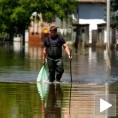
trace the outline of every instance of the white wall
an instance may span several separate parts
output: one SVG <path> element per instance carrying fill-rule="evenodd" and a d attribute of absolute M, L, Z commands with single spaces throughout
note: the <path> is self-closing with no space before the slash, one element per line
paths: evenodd
<path fill-rule="evenodd" d="M 90 25 L 89 29 L 90 33 L 89 31 L 90 37 L 89 42 L 90 44 L 92 40 L 91 39 L 92 35 L 91 37 L 91 32 L 92 30 L 96 30 L 97 28 L 97 24 L 107 23 L 104 21 L 106 5 L 105 4 L 95 3 L 94 4 L 86 3 L 82 4 L 84 3 L 80 3 L 79 6 L 79 10 L 78 8 L 79 12 L 79 24 L 90 24 L 89 27 Z"/>
<path fill-rule="evenodd" d="M 25 30 L 25 43 L 28 42 L 29 38 L 29 34 L 28 30 Z"/>

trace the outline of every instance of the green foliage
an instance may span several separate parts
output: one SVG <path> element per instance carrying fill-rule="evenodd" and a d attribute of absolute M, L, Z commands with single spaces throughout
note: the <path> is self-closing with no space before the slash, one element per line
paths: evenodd
<path fill-rule="evenodd" d="M 21 33 L 27 28 L 28 28 L 30 21 L 31 14 L 34 12 L 42 13 L 43 15 L 43 20 L 47 21 L 48 22 L 52 22 L 56 16 L 62 19 L 67 19 L 69 15 L 70 14 L 76 11 L 76 7 L 77 7 L 75 0 L 44 0 L 46 1 L 42 0 L 0 0 L 0 31 L 3 32 L 11 33 L 12 32 L 16 32 L 16 30 Z"/>
<path fill-rule="evenodd" d="M 113 28 L 117 28 L 118 30 L 118 0 L 111 0 L 111 25 Z"/>

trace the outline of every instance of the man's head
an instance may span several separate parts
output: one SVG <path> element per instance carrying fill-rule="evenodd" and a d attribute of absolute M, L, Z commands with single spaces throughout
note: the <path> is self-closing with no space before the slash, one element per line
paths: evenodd
<path fill-rule="evenodd" d="M 51 26 L 50 29 L 50 33 L 51 37 L 55 37 L 57 34 L 57 27 L 55 26 Z"/>

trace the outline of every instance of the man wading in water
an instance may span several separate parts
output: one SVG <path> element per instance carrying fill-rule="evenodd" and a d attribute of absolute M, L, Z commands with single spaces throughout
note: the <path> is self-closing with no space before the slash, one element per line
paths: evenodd
<path fill-rule="evenodd" d="M 57 34 L 57 27 L 53 26 L 51 26 L 50 29 L 50 35 L 47 37 L 46 38 L 44 41 L 43 57 L 43 65 L 45 62 L 46 56 L 47 58 L 47 63 L 49 71 L 49 80 L 50 82 L 54 82 L 56 80 L 58 82 L 60 82 L 60 80 L 63 74 L 64 70 L 63 62 L 62 57 L 62 48 L 63 46 L 65 50 L 70 60 L 71 59 L 73 58 L 71 57 L 69 49 L 63 37 Z"/>

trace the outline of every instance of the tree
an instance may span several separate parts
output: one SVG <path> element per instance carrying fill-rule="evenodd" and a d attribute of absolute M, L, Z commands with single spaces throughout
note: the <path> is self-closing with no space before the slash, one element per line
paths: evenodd
<path fill-rule="evenodd" d="M 111 25 L 113 28 L 117 28 L 118 30 L 118 0 L 111 0 Z"/>
<path fill-rule="evenodd" d="M 0 19 L 1 26 L 0 28 L 1 32 L 7 32 L 10 36 L 11 40 L 12 38 L 14 33 L 17 33 L 15 32 L 23 34 L 26 27 L 27 28 L 28 26 L 30 21 L 29 19 L 32 11 L 30 11 L 31 7 L 30 9 L 31 4 L 31 2 L 30 4 L 31 0 L 0 0 L 0 13 L 1 21 Z M 28 6 L 29 4 L 30 6 Z"/>
<path fill-rule="evenodd" d="M 6 32 L 12 37 L 14 33 L 19 33 L 23 34 L 26 28 L 27 29 L 29 27 L 30 21 L 30 17 L 33 12 L 43 13 L 43 19 L 48 22 L 52 22 L 55 16 L 59 17 L 61 19 L 67 19 L 69 15 L 70 14 L 76 11 L 77 5 L 75 0 L 41 0 L 0 0 L 0 28 L 1 32 Z"/>
<path fill-rule="evenodd" d="M 69 15 L 73 13 L 74 12 L 76 12 L 77 6 L 76 0 L 55 0 L 57 1 L 53 0 L 45 0 L 44 4 L 43 2 L 43 6 L 42 10 L 43 8 L 42 14 L 43 12 L 43 17 L 46 21 L 51 22 L 53 17 L 55 17 L 55 15 L 61 19 L 67 19 Z"/>

